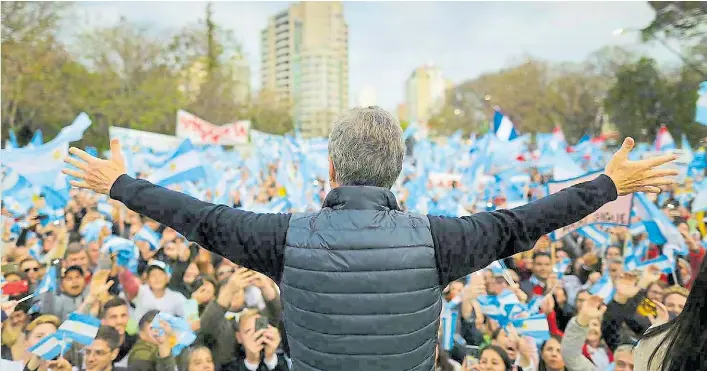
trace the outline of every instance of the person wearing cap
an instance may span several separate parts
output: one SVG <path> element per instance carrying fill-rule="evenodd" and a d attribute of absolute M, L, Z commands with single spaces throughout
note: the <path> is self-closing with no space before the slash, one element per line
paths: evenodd
<path fill-rule="evenodd" d="M 63 320 L 70 313 L 75 311 L 83 302 L 89 294 L 89 288 L 85 279 L 85 273 L 82 267 L 77 265 L 71 265 L 63 272 L 60 283 L 61 287 L 61 293 L 48 292 L 42 295 L 39 300 L 42 313 L 52 314 Z"/>
<path fill-rule="evenodd" d="M 184 316 L 184 308 L 187 300 L 184 295 L 167 287 L 169 281 L 172 273 L 171 268 L 165 262 L 153 259 L 149 261 L 145 272 L 147 284 L 141 284 L 139 279 L 132 274 L 129 270 L 123 269 L 119 276 L 120 283 L 123 287 L 125 293 L 128 298 L 135 306 L 134 316 L 140 318 L 147 312 L 154 309 L 172 314 L 178 316 Z"/>
<path fill-rule="evenodd" d="M 433 370 L 442 303 L 441 290 L 451 282 L 485 267 L 493 261 L 532 249 L 538 237 L 583 219 L 617 197 L 639 191 L 658 193 L 661 186 L 672 184 L 677 171 L 657 167 L 677 158 L 673 154 L 632 162 L 628 157 L 635 144 L 632 138 L 626 138 L 622 147 L 609 162 L 604 174 L 521 207 L 460 217 L 444 217 L 402 212 L 391 190 L 401 172 L 405 150 L 400 123 L 389 113 L 377 106 L 352 109 L 334 123 L 329 138 L 329 179 L 332 187 L 319 211 L 305 214 L 278 214 L 256 213 L 208 203 L 127 175 L 119 140 L 111 140 L 111 160 L 98 159 L 77 148 L 72 148 L 65 161 L 76 168 L 62 170 L 65 174 L 76 177 L 71 185 L 105 194 L 134 210 L 173 228 L 201 246 L 242 266 L 264 273 L 280 285 L 289 348 L 294 368 L 312 370 Z"/>

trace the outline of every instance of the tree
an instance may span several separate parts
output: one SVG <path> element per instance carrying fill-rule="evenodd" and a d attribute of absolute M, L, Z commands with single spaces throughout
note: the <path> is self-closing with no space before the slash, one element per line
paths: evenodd
<path fill-rule="evenodd" d="M 85 87 L 90 97 L 85 103 L 84 110 L 93 118 L 93 123 L 88 133 L 100 137 L 107 138 L 108 126 L 118 126 L 163 133 L 173 133 L 176 119 L 176 111 L 183 106 L 183 98 L 179 91 L 179 79 L 169 67 L 168 58 L 162 45 L 164 40 L 150 35 L 147 29 L 122 18 L 116 25 L 89 30 L 79 36 L 81 60 L 88 66 L 95 77 L 94 85 Z M 107 141 L 98 145 L 104 147 Z"/>
<path fill-rule="evenodd" d="M 656 13 L 655 18 L 647 27 L 642 30 L 642 35 L 645 42 L 656 38 L 661 32 L 665 37 L 685 40 L 697 37 L 701 38 L 705 36 L 707 32 L 705 26 L 707 23 L 707 3 L 698 1 L 648 1 L 649 5 L 653 8 Z"/>
<path fill-rule="evenodd" d="M 623 136 L 632 136 L 640 141 L 652 141 L 660 125 L 673 123 L 672 113 L 669 107 L 668 88 L 656 66 L 656 62 L 652 59 L 643 57 L 638 62 L 624 66 L 617 72 L 615 84 L 609 91 L 604 103 L 607 111 Z"/>
<path fill-rule="evenodd" d="M 73 78 L 73 73 L 85 73 L 72 60 L 61 44 L 56 41 L 55 35 L 60 24 L 70 9 L 70 4 L 53 2 L 2 2 L 2 122 L 5 134 L 7 129 L 36 129 L 40 124 L 47 134 L 53 133 L 58 121 L 65 125 L 64 120 L 68 119 L 66 98 L 61 84 L 53 84 L 59 81 L 65 82 L 67 75 Z M 54 106 L 48 107 L 47 102 L 52 102 Z"/>
<path fill-rule="evenodd" d="M 272 134 L 283 135 L 294 130 L 294 126 L 293 118 L 291 114 L 292 106 L 280 98 L 273 92 L 263 90 L 249 108 L 248 117 L 250 117 L 252 128 L 259 131 Z"/>

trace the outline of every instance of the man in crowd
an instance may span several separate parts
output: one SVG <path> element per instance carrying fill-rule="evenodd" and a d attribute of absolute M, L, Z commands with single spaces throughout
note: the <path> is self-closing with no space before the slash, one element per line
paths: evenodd
<path fill-rule="evenodd" d="M 70 313 L 76 310 L 84 301 L 89 293 L 87 287 L 84 270 L 81 266 L 76 265 L 72 265 L 65 270 L 61 278 L 61 286 L 62 292 L 58 294 L 57 293 L 49 292 L 43 295 L 40 302 L 42 312 L 52 314 L 63 320 Z"/>
<path fill-rule="evenodd" d="M 125 371 L 126 367 L 121 367 L 114 365 L 119 353 L 120 335 L 113 327 L 101 326 L 98 330 L 96 337 L 92 343 L 81 350 L 85 366 L 80 368 L 83 371 Z"/>
<path fill-rule="evenodd" d="M 238 365 L 237 371 L 281 371 L 288 370 L 286 362 L 282 355 L 278 355 L 276 352 L 280 344 L 281 339 L 279 331 L 275 327 L 269 326 L 263 329 L 256 329 L 256 322 L 261 316 L 256 310 L 248 310 L 240 315 L 238 323 L 238 330 L 236 335 L 238 342 L 243 346 L 245 357 L 236 361 Z"/>
<path fill-rule="evenodd" d="M 147 284 L 141 284 L 139 279 L 126 269 L 119 275 L 120 282 L 123 287 L 128 299 L 132 301 L 135 306 L 135 316 L 140 318 L 149 310 L 155 309 L 179 316 L 184 316 L 184 310 L 186 299 L 181 293 L 172 290 L 167 287 L 171 274 L 171 269 L 168 265 L 161 261 L 155 260 L 151 260 L 148 264 L 145 272 Z"/>
<path fill-rule="evenodd" d="M 131 335 L 126 332 L 129 319 L 129 307 L 127 302 L 121 298 L 114 298 L 109 300 L 104 304 L 100 313 L 102 326 L 109 326 L 115 329 L 119 336 L 119 350 L 115 360 L 116 363 L 120 363 L 124 360 L 127 361 L 126 357 L 137 340 L 137 335 Z"/>
<path fill-rule="evenodd" d="M 128 368 L 132 371 L 174 371 L 176 363 L 171 351 L 170 338 L 175 335 L 163 327 L 163 333 L 159 334 L 159 330 L 151 328 L 152 322 L 160 311 L 154 310 L 148 310 L 141 318 L 139 322 L 139 339 L 135 344 L 129 355 L 128 364 Z"/>
<path fill-rule="evenodd" d="M 335 123 L 329 138 L 329 176 L 333 190 L 327 195 L 321 211 L 310 215 L 259 214 L 207 203 L 127 176 L 119 141 L 111 140 L 111 160 L 98 159 L 74 147 L 66 161 L 77 169 L 63 169 L 64 173 L 77 178 L 72 185 L 107 194 L 127 207 L 173 228 L 204 247 L 241 265 L 265 274 L 281 284 L 288 337 L 294 367 L 327 370 L 365 369 L 372 370 L 433 368 L 437 333 L 442 303 L 440 288 L 497 260 L 531 249 L 540 237 L 556 229 L 580 220 L 619 196 L 637 192 L 660 192 L 660 186 L 672 184 L 677 171 L 656 168 L 675 159 L 675 154 L 638 161 L 627 159 L 635 143 L 630 137 L 609 162 L 604 175 L 518 208 L 451 218 L 402 213 L 390 189 L 400 175 L 404 151 L 401 125 L 387 112 L 376 107 L 354 109 Z"/>

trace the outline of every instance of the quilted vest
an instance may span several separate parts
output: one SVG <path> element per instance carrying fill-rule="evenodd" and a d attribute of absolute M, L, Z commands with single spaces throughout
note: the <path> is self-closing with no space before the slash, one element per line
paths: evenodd
<path fill-rule="evenodd" d="M 285 324 L 293 371 L 315 370 L 337 371 L 344 370 L 386 371 L 395 370 L 433 370 L 440 314 L 442 307 L 439 277 L 429 222 L 426 216 L 401 212 L 391 191 L 380 187 L 338 187 L 329 193 L 321 211 L 311 214 L 294 214 L 290 219 L 285 252 L 283 277 L 280 284 Z"/>

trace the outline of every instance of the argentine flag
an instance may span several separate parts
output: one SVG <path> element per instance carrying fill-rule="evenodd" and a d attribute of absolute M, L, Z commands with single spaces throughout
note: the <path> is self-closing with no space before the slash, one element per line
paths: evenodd
<path fill-rule="evenodd" d="M 31 353 L 36 355 L 46 361 L 52 360 L 63 354 L 68 348 L 70 344 L 69 339 L 65 339 L 63 333 L 56 332 L 56 333 L 47 336 L 42 339 L 36 344 L 28 349 Z"/>
<path fill-rule="evenodd" d="M 449 351 L 453 348 L 454 344 L 454 334 L 456 330 L 456 326 L 458 315 L 458 311 L 448 311 L 443 314 L 441 319 L 442 323 L 442 346 L 445 351 Z"/>
<path fill-rule="evenodd" d="M 592 286 L 589 291 L 591 295 L 596 295 L 602 298 L 604 303 L 607 304 L 612 301 L 615 293 L 615 289 L 611 280 L 608 274 L 604 274 L 599 281 Z"/>
<path fill-rule="evenodd" d="M 157 250 L 160 246 L 160 241 L 161 237 L 159 233 L 153 230 L 146 226 L 143 226 L 135 235 L 133 238 L 133 241 L 146 241 L 149 245 L 151 250 Z"/>
<path fill-rule="evenodd" d="M 99 319 L 89 315 L 73 312 L 69 314 L 67 319 L 62 323 L 57 331 L 58 334 L 64 338 L 84 345 L 88 345 L 92 343 L 96 336 L 100 325 L 100 321 Z"/>
<path fill-rule="evenodd" d="M 156 185 L 165 187 L 173 184 L 206 179 L 207 175 L 203 160 L 200 152 L 192 150 L 177 156 L 171 160 L 164 166 L 157 170 L 146 179 Z"/>
<path fill-rule="evenodd" d="M 518 135 L 512 122 L 509 118 L 496 109 L 494 114 L 493 121 L 493 130 L 497 138 L 503 141 L 507 142 L 515 139 Z"/>
<path fill-rule="evenodd" d="M 524 318 L 512 320 L 513 325 L 516 329 L 519 335 L 532 337 L 536 340 L 544 341 L 550 339 L 549 325 L 545 314 L 537 314 Z"/>

